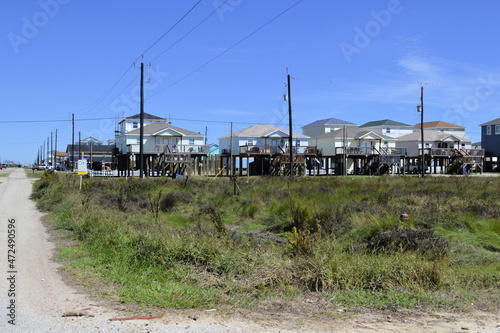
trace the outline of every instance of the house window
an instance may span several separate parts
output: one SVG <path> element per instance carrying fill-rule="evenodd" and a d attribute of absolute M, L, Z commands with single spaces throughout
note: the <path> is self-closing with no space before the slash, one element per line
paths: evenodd
<path fill-rule="evenodd" d="M 375 147 L 376 143 L 375 141 L 370 141 L 370 145 L 371 147 Z"/>
<path fill-rule="evenodd" d="M 194 138 L 190 138 L 189 141 L 189 145 L 194 145 L 195 143 L 195 139 Z"/>
<path fill-rule="evenodd" d="M 140 144 L 140 138 L 137 138 L 136 141 L 137 144 Z"/>
<path fill-rule="evenodd" d="M 301 144 L 301 142 L 298 138 L 296 141 L 296 146 L 300 146 Z"/>
<path fill-rule="evenodd" d="M 389 128 L 387 128 L 386 131 L 386 133 L 391 133 L 391 129 Z"/>
<path fill-rule="evenodd" d="M 254 140 L 252 139 L 247 139 L 247 145 L 254 145 Z"/>
<path fill-rule="evenodd" d="M 487 135 L 491 135 L 491 126 L 487 126 L 486 130 L 487 134 Z"/>
<path fill-rule="evenodd" d="M 384 141 L 384 145 L 385 147 L 389 147 L 389 142 L 388 141 Z"/>
<path fill-rule="evenodd" d="M 495 125 L 495 133 L 496 135 L 500 134 L 500 125 Z"/>
<path fill-rule="evenodd" d="M 156 137 L 156 144 L 161 144 L 161 138 L 160 137 Z"/>
<path fill-rule="evenodd" d="M 429 142 L 425 142 L 425 148 L 429 148 L 430 147 L 430 143 Z"/>
<path fill-rule="evenodd" d="M 463 148 L 465 148 L 465 143 L 462 143 L 461 146 Z"/>
<path fill-rule="evenodd" d="M 361 147 L 361 140 L 357 140 L 357 147 Z"/>
<path fill-rule="evenodd" d="M 137 122 L 133 122 L 132 127 L 133 125 L 133 129 L 137 129 L 138 127 L 138 123 Z"/>

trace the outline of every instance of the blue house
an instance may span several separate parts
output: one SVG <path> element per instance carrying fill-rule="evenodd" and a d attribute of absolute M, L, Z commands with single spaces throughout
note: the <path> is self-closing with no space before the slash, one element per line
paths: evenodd
<path fill-rule="evenodd" d="M 500 154 L 500 118 L 493 120 L 480 125 L 481 127 L 481 140 L 482 148 L 485 149 L 485 156 L 490 157 L 494 156 L 499 158 Z"/>
<path fill-rule="evenodd" d="M 481 147 L 485 150 L 485 154 L 486 170 L 490 171 L 497 168 L 500 157 L 500 118 L 481 124 Z"/>

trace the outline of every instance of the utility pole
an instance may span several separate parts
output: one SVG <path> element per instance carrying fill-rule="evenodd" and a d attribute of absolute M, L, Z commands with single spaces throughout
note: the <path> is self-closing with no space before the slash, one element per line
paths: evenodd
<path fill-rule="evenodd" d="M 79 159 L 82 159 L 81 146 L 81 133 L 79 130 L 79 143 L 78 141 L 79 147 Z"/>
<path fill-rule="evenodd" d="M 232 169 L 233 151 L 233 122 L 231 122 L 231 127 L 230 144 L 230 175 L 232 178 Z M 248 165 L 247 168 L 249 167 Z M 248 174 L 248 169 L 247 172 Z"/>
<path fill-rule="evenodd" d="M 292 180 L 294 176 L 293 161 L 293 148 L 292 143 L 293 145 L 292 130 L 292 112 L 291 95 L 290 76 L 288 73 L 287 78 L 288 96 L 289 116 L 289 139 L 290 159 L 290 176 Z"/>
<path fill-rule="evenodd" d="M 144 68 L 143 55 L 140 68 L 141 72 L 140 85 L 140 178 L 144 178 L 144 149 L 143 145 L 144 133 Z"/>
<path fill-rule="evenodd" d="M 54 161 L 54 153 L 52 152 L 54 152 L 53 148 L 54 150 L 53 146 L 54 148 L 53 141 L 53 132 L 51 132 L 51 155 L 52 153 L 51 160 L 51 165 L 54 167 L 55 166 Z"/>
<path fill-rule="evenodd" d="M 419 107 L 418 106 L 418 110 L 421 114 L 421 176 L 424 177 L 425 173 L 425 168 L 424 170 L 425 165 L 424 156 L 425 156 L 424 151 L 424 115 L 423 98 L 423 94 L 424 88 L 422 84 L 421 86 L 421 103 Z"/>
<path fill-rule="evenodd" d="M 57 165 L 57 140 L 58 142 L 57 135 L 57 130 L 56 128 L 55 137 L 55 144 L 54 159 L 54 167 L 58 166 Z"/>
<path fill-rule="evenodd" d="M 50 150 L 50 137 L 48 137 L 47 140 L 47 156 L 46 154 L 47 163 L 48 165 L 50 161 L 50 165 L 52 161 L 50 160 L 49 159 L 50 153 L 49 148 Z"/>
<path fill-rule="evenodd" d="M 72 115 L 72 141 L 71 158 L 71 167 L 72 173 L 74 170 L 74 112 Z"/>

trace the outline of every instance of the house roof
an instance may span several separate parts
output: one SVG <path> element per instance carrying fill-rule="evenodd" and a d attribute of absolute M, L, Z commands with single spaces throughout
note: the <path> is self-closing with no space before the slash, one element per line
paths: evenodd
<path fill-rule="evenodd" d="M 395 121 L 388 119 L 384 119 L 386 120 L 381 120 L 368 122 L 358 127 L 361 128 L 369 127 L 384 126 L 399 126 L 414 127 L 411 125 Z"/>
<path fill-rule="evenodd" d="M 423 128 L 456 128 L 465 129 L 465 127 L 457 125 L 456 125 L 442 121 L 436 121 L 432 122 L 427 122 L 423 124 Z M 421 128 L 421 124 L 419 123 L 414 126 L 414 129 L 419 129 Z"/>
<path fill-rule="evenodd" d="M 500 118 L 496 118 L 498 119 L 495 119 L 491 121 L 481 124 L 480 126 L 484 126 L 493 125 L 500 124 Z"/>
<path fill-rule="evenodd" d="M 471 143 L 472 141 L 463 137 L 457 136 L 452 134 L 439 132 L 432 130 L 424 130 L 424 141 L 431 142 L 435 142 L 446 141 L 446 139 L 451 137 L 455 139 L 456 141 L 465 142 Z M 417 131 L 409 134 L 398 137 L 398 141 L 400 142 L 417 141 L 421 141 L 421 132 Z"/>
<path fill-rule="evenodd" d="M 159 120 L 166 121 L 166 119 L 161 117 L 155 116 L 148 113 L 144 113 L 144 120 Z M 134 115 L 129 117 L 124 118 L 120 123 L 121 123 L 127 120 L 140 120 L 140 113 L 138 113 Z"/>
<path fill-rule="evenodd" d="M 335 118 L 326 118 L 328 119 L 323 119 L 315 121 L 309 124 L 302 127 L 303 128 L 313 127 L 317 126 L 334 125 L 350 125 L 357 126 L 357 124 L 339 119 Z"/>
<path fill-rule="evenodd" d="M 270 125 L 264 125 L 258 124 L 252 126 L 233 133 L 232 136 L 235 137 L 252 137 L 257 138 L 266 137 L 270 137 L 270 135 L 278 131 L 283 133 L 288 136 L 289 135 L 289 131 Z M 305 135 L 292 132 L 293 137 L 300 138 L 311 138 Z M 219 139 L 230 138 L 232 134 L 230 134 L 219 138 Z"/>
<path fill-rule="evenodd" d="M 177 132 L 183 136 L 203 136 L 202 134 L 191 131 L 174 126 L 170 124 L 160 123 L 151 123 L 153 124 L 145 125 L 143 129 L 145 135 L 154 135 L 162 131 L 170 129 L 176 132 Z M 140 133 L 140 128 L 131 131 L 125 134 L 126 135 L 139 135 Z"/>
<path fill-rule="evenodd" d="M 115 147 L 115 145 L 86 145 L 82 144 L 82 145 L 75 144 L 73 149 L 76 154 L 81 148 L 81 151 L 88 152 L 93 151 L 91 152 L 98 153 L 112 153 L 112 152 Z M 70 154 L 72 150 L 72 145 L 68 143 L 66 150 L 67 153 Z"/>
<path fill-rule="evenodd" d="M 373 131 L 361 129 L 356 127 L 346 127 L 346 139 L 362 139 L 370 134 L 385 140 L 398 140 L 392 137 L 373 132 Z M 344 136 L 344 132 L 343 128 L 338 130 L 323 134 L 319 136 L 313 139 L 326 139 L 341 138 Z"/>

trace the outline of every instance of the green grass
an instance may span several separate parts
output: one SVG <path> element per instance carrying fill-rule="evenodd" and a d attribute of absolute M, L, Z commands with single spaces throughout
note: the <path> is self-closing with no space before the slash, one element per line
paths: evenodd
<path fill-rule="evenodd" d="M 366 306 L 376 308 L 428 306 L 467 309 L 470 303 L 491 310 L 500 300 L 500 201 L 500 181 L 495 178 L 374 177 L 370 178 L 301 178 L 291 182 L 287 179 L 263 177 L 241 178 L 238 183 L 243 193 L 234 197 L 230 180 L 197 178 L 185 182 L 171 179 L 85 179 L 83 192 L 78 192 L 78 178 L 71 175 L 44 174 L 34 185 L 33 196 L 40 209 L 50 211 L 55 226 L 69 231 L 79 244 L 77 248 L 60 250 L 61 257 L 68 262 L 67 266 L 84 284 L 96 278 L 118 287 L 104 293 L 114 293 L 124 302 L 175 308 L 205 308 L 219 306 L 254 307 L 267 300 L 292 300 L 311 292 L 329 301 L 332 306 Z M 276 236 L 260 239 L 247 231 L 259 231 Z M 409 221 L 398 220 L 401 213 L 409 214 Z M 278 242 L 278 236 L 287 237 L 288 243 Z"/>

